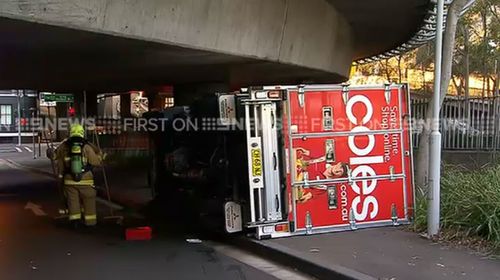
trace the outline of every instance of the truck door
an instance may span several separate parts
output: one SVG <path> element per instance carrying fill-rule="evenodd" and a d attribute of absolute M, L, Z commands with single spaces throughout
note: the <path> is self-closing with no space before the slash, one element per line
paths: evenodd
<path fill-rule="evenodd" d="M 287 176 L 288 217 L 297 234 L 304 233 L 308 234 L 396 224 L 408 222 L 412 214 L 413 200 L 413 193 L 410 138 L 408 123 L 407 91 L 405 86 L 395 85 L 378 87 L 318 86 L 301 87 L 289 90 L 283 117 L 285 121 L 283 130 L 287 159 L 286 178 Z"/>

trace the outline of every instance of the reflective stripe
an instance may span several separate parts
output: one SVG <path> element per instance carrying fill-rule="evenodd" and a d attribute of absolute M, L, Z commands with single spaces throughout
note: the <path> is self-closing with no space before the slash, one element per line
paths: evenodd
<path fill-rule="evenodd" d="M 97 215 L 86 215 L 84 216 L 85 220 L 89 221 L 87 220 L 95 220 L 97 219 Z"/>
<path fill-rule="evenodd" d="M 79 213 L 77 214 L 75 214 L 69 215 L 69 220 L 76 220 L 81 219 L 81 214 Z"/>
<path fill-rule="evenodd" d="M 94 180 L 92 179 L 87 179 L 81 180 L 78 182 L 71 179 L 64 179 L 64 184 L 67 185 L 84 185 L 93 186 L 94 184 Z"/>

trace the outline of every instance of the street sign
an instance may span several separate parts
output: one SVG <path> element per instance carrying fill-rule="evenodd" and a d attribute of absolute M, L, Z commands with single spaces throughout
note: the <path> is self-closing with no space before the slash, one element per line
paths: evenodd
<path fill-rule="evenodd" d="M 42 100 L 45 102 L 51 102 L 66 103 L 70 103 L 74 102 L 74 96 L 71 94 L 46 94 L 42 95 Z"/>
<path fill-rule="evenodd" d="M 40 106 L 45 107 L 56 107 L 56 102 L 46 102 L 42 100 L 40 100 Z"/>

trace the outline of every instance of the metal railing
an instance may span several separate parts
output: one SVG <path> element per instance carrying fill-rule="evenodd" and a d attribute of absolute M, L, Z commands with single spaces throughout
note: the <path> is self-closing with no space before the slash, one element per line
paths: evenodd
<path fill-rule="evenodd" d="M 414 34 L 412 38 L 406 42 L 399 46 L 384 53 L 361 59 L 355 61 L 355 64 L 361 65 L 391 58 L 408 52 L 421 46 L 426 44 L 436 38 L 436 16 L 437 12 L 436 1 L 430 1 L 433 3 L 427 13 L 421 25 L 419 30 Z M 477 0 L 469 0 L 463 8 L 460 14 L 460 16 L 464 14 L 474 3 Z M 447 11 L 453 0 L 446 0 L 444 10 L 444 24 L 446 24 Z"/>
<path fill-rule="evenodd" d="M 441 118 L 440 128 L 442 135 L 442 148 L 448 150 L 500 150 L 500 97 L 469 98 L 468 100 L 462 97 L 448 96 L 444 101 L 440 112 Z M 418 149 L 421 134 L 424 126 L 429 125 L 426 119 L 427 109 L 429 102 L 429 98 L 422 98 L 414 97 L 411 101 L 413 140 L 414 147 Z"/>

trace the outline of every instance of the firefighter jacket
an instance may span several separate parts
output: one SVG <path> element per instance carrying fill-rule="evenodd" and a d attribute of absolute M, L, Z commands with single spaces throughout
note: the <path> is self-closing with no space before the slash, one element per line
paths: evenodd
<path fill-rule="evenodd" d="M 91 170 L 84 171 L 79 181 L 75 181 L 72 175 L 68 171 L 68 167 L 70 163 L 70 148 L 67 143 L 68 138 L 58 146 L 55 152 L 55 158 L 57 165 L 57 169 L 59 178 L 64 179 L 64 185 L 85 185 L 94 186 L 94 178 Z M 100 150 L 93 145 L 89 143 L 85 143 L 82 149 L 83 163 L 90 167 L 98 167 L 102 165 L 102 154 Z"/>

